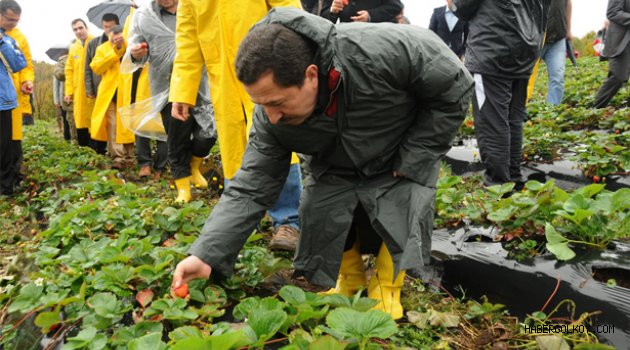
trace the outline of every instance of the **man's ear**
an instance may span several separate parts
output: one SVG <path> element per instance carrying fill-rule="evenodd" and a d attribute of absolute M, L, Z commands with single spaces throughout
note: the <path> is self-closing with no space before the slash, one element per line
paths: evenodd
<path fill-rule="evenodd" d="M 318 66 L 314 64 L 312 64 L 308 66 L 305 71 L 305 79 L 317 79 L 318 77 Z"/>

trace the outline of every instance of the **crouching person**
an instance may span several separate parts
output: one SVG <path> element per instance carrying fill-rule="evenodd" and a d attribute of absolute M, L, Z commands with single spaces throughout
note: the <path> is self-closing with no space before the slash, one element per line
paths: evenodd
<path fill-rule="evenodd" d="M 300 206 L 301 234 L 294 262 L 296 274 L 305 276 L 311 283 L 334 287 L 334 292 L 350 295 L 367 285 L 368 297 L 381 301 L 376 307 L 397 319 L 403 316 L 400 294 L 406 269 L 418 267 L 429 263 L 435 190 L 440 163 L 467 112 L 473 84 L 471 77 L 460 61 L 438 37 L 419 27 L 382 24 L 353 24 L 337 27 L 324 19 L 293 9 L 274 9 L 253 28 L 241 44 L 236 60 L 237 76 L 256 105 L 252 129 L 241 168 L 208 219 L 201 235 L 189 250 L 190 256 L 178 264 L 173 277 L 173 288 L 194 278 L 231 274 L 239 251 L 267 208 L 273 206 L 289 173 L 291 151 L 303 154 L 307 171 Z M 361 253 L 377 254 L 376 271 L 368 285 L 360 258 Z"/>

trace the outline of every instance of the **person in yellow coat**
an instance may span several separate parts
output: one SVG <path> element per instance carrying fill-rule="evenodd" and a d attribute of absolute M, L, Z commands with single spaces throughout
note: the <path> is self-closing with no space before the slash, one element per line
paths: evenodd
<path fill-rule="evenodd" d="M 177 15 L 176 43 L 177 49 L 171 81 L 170 100 L 173 104 L 171 117 L 185 121 L 189 116 L 189 108 L 195 105 L 197 93 L 191 86 L 198 86 L 204 63 L 209 76 L 222 163 L 227 186 L 240 167 L 245 148 L 254 105 L 236 77 L 234 63 L 238 48 L 242 40 L 254 24 L 265 16 L 270 9 L 276 7 L 290 7 L 301 8 L 300 0 L 252 0 L 243 2 L 227 0 L 205 1 L 180 0 Z M 275 206 L 269 211 L 274 227 L 274 234 L 269 246 L 273 249 L 294 250 L 299 234 L 298 209 L 301 190 L 301 177 L 298 158 L 294 154 L 289 176 Z"/>
<path fill-rule="evenodd" d="M 14 186 L 17 186 L 23 177 L 20 172 L 22 157 L 22 124 L 23 114 L 31 114 L 30 96 L 33 91 L 33 83 L 35 76 L 29 44 L 23 33 L 17 28 L 21 15 L 21 8 L 18 3 L 13 0 L 2 0 L 0 3 L 0 26 L 6 35 L 15 40 L 25 59 L 27 64 L 26 68 L 12 74 L 13 83 L 18 97 L 18 107 L 12 110 L 12 134 L 11 153 L 12 157 L 11 162 L 13 165 L 12 171 L 16 174 Z"/>
<path fill-rule="evenodd" d="M 90 120 L 94 101 L 86 96 L 84 80 L 84 69 L 85 51 L 87 44 L 92 38 L 88 31 L 87 26 L 84 20 L 78 18 L 71 22 L 72 29 L 76 37 L 75 42 L 70 46 L 68 57 L 65 68 L 65 95 L 64 100 L 68 103 L 73 102 L 74 116 L 77 132 L 78 145 L 88 147 L 90 143 L 90 132 L 89 134 Z"/>
<path fill-rule="evenodd" d="M 134 135 L 130 130 L 126 129 L 122 123 L 116 106 L 122 103 L 125 92 L 124 87 L 119 90 L 120 68 L 120 61 L 126 50 L 126 42 L 123 35 L 123 30 L 122 26 L 116 26 L 109 32 L 109 41 L 99 45 L 90 65 L 94 73 L 101 76 L 101 82 L 99 86 L 91 120 L 91 138 L 98 141 L 107 141 L 109 154 L 113 161 L 112 168 L 121 169 L 132 165 L 134 154 Z"/>

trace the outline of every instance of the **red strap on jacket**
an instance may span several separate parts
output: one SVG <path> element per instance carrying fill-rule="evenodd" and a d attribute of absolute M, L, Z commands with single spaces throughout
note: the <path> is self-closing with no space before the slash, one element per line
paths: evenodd
<path fill-rule="evenodd" d="M 328 79 L 328 88 L 331 93 L 330 101 L 329 102 L 328 107 L 325 111 L 326 116 L 331 116 L 337 112 L 338 92 L 336 89 L 338 85 L 341 75 L 334 67 L 330 69 Z"/>

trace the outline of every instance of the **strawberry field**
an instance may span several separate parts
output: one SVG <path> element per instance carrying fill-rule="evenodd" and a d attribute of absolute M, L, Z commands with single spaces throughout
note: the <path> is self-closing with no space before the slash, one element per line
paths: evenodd
<path fill-rule="evenodd" d="M 270 237 L 269 223 L 264 219 L 239 255 L 235 275 L 226 280 L 194 280 L 185 291 L 170 291 L 173 268 L 185 255 L 219 197 L 221 179 L 208 164 L 208 176 L 214 185 L 211 190 L 195 192 L 196 201 L 183 205 L 174 203 L 169 179 L 140 181 L 133 172 L 109 170 L 109 160 L 61 139 L 45 121 L 26 129 L 24 143 L 25 179 L 18 194 L 0 199 L 0 321 L 0 349 L 310 349 L 617 349 L 630 334 L 628 315 L 605 318 L 609 311 L 576 295 L 559 296 L 569 277 L 560 271 L 592 255 L 618 254 L 618 261 L 630 262 L 630 189 L 628 183 L 630 168 L 630 90 L 627 86 L 614 98 L 612 107 L 598 111 L 588 108 L 606 73 L 606 65 L 588 57 L 579 61 L 579 71 L 567 66 L 566 104 L 554 107 L 544 104 L 546 73 L 542 69 L 534 96 L 528 108 L 523 161 L 529 181 L 517 192 L 512 184 L 484 188 L 475 166 L 474 146 L 464 171 L 457 171 L 446 162 L 437 188 L 435 228 L 447 242 L 475 249 L 489 243 L 506 254 L 496 259 L 516 270 L 543 261 L 552 264 L 554 289 L 536 279 L 517 295 L 514 305 L 500 295 L 467 295 L 473 286 L 460 280 L 419 271 L 407 277 L 403 291 L 404 318 L 396 323 L 389 315 L 371 309 L 375 302 L 359 294 L 352 297 L 317 294 L 322 289 L 291 277 L 291 255 L 269 251 L 266 246 Z M 630 304 L 630 270 L 627 263 L 600 269 L 579 281 L 587 288 L 594 286 Z M 456 250 L 439 251 L 441 244 L 434 243 L 436 263 L 446 269 Z M 504 280 L 480 270 L 472 277 L 489 287 L 503 284 Z M 468 139 L 474 134 L 470 116 L 462 127 L 459 138 L 464 149 L 475 142 Z M 616 338 L 607 337 L 600 327 L 603 319 L 618 332 Z M 569 170 L 567 176 L 556 176 L 562 164 Z M 456 243 L 458 232 L 466 232 L 466 239 Z M 365 258 L 367 270 L 374 263 Z M 534 294 L 545 295 L 541 301 Z"/>

